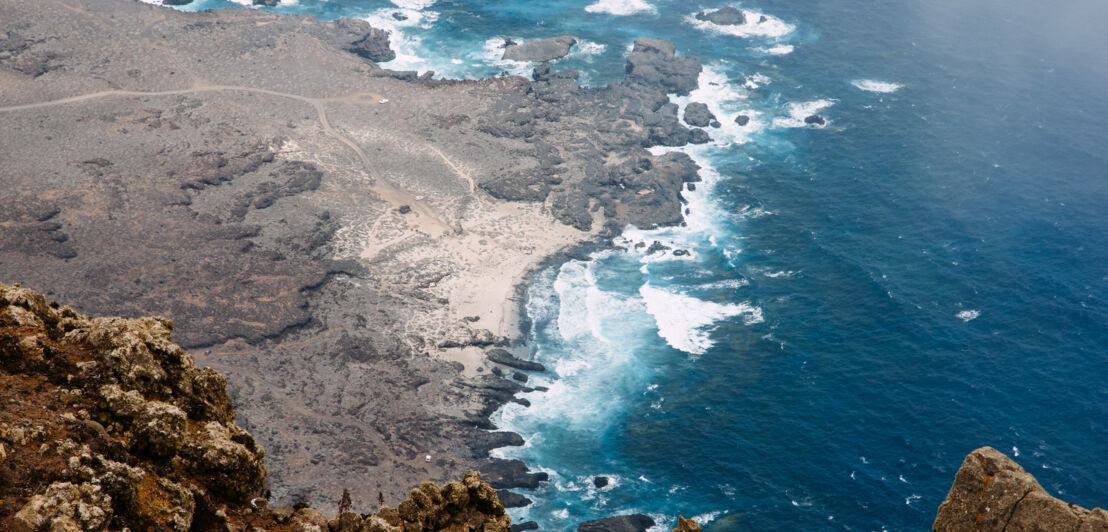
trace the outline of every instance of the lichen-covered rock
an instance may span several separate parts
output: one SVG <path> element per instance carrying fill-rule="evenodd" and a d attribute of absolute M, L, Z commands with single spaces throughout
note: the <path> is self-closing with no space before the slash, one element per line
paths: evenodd
<path fill-rule="evenodd" d="M 171 342 L 172 321 L 162 318 L 141 318 L 132 320 L 120 318 L 95 318 L 88 327 L 73 332 L 67 337 L 73 341 L 86 341 L 96 349 L 106 367 L 122 384 L 136 389 L 141 392 L 160 391 L 158 385 L 164 381 L 166 373 L 155 357 L 155 352 L 181 349 Z"/>
<path fill-rule="evenodd" d="M 102 398 L 104 407 L 112 416 L 126 420 L 133 419 L 139 415 L 145 410 L 146 402 L 142 395 L 134 390 L 126 391 L 122 390 L 119 385 L 112 384 L 101 387 L 99 391 Z M 103 421 L 107 421 L 106 417 Z"/>
<path fill-rule="evenodd" d="M 147 477 L 138 485 L 135 496 L 130 502 L 129 506 L 132 514 L 138 517 L 153 530 L 169 530 L 175 532 L 187 532 L 191 529 L 196 506 L 194 497 L 190 490 L 166 478 L 155 478 L 151 475 Z"/>
<path fill-rule="evenodd" d="M 295 513 L 291 519 L 292 529 L 296 532 L 328 532 L 329 528 L 328 519 L 320 512 L 311 508 L 302 508 Z"/>
<path fill-rule="evenodd" d="M 104 530 L 111 519 L 113 514 L 111 497 L 104 493 L 99 485 L 91 483 L 84 483 L 77 485 L 67 482 L 58 482 L 50 485 L 44 494 L 36 495 L 15 514 L 14 519 L 17 527 L 22 527 L 28 532 L 53 531 L 97 531 Z"/>
<path fill-rule="evenodd" d="M 969 454 L 956 474 L 951 490 L 939 508 L 933 529 L 940 532 L 969 531 L 1036 530 L 1047 531 L 1062 530 L 1083 531 L 1108 531 L 1108 512 L 1098 508 L 1091 511 L 1050 496 L 1032 476 L 1005 455 L 990 447 L 982 447 Z"/>
<path fill-rule="evenodd" d="M 441 487 L 427 481 L 410 493 L 409 498 L 401 503 L 397 509 L 403 530 L 480 530 L 488 532 L 508 532 L 511 527 L 510 521 L 495 491 L 489 484 L 482 481 L 479 472 L 468 472 L 462 480 L 449 482 Z M 381 530 L 396 530 L 397 528 L 383 529 L 388 523 L 384 518 L 372 525 Z"/>
<path fill-rule="evenodd" d="M 176 454 L 184 442 L 187 425 L 187 419 L 185 413 L 174 405 L 158 401 L 151 401 L 145 404 L 144 410 L 135 420 L 133 431 L 135 435 L 134 446 L 145 450 L 155 456 L 164 457 L 170 457 Z"/>
<path fill-rule="evenodd" d="M 189 436 L 181 452 L 185 456 L 193 463 L 198 472 L 211 476 L 212 488 L 233 499 L 243 501 L 258 494 L 264 486 L 266 470 L 262 460 L 264 452 L 256 443 L 250 434 L 234 425 L 227 427 L 218 422 L 213 421 L 205 424 L 201 430 Z"/>

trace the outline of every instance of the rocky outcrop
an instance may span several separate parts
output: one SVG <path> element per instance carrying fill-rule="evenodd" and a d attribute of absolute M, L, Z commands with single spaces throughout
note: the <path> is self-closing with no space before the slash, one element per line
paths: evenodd
<path fill-rule="evenodd" d="M 684 121 L 690 125 L 700 127 L 707 127 L 714 121 L 716 121 L 716 117 L 711 113 L 706 104 L 694 102 L 686 106 L 684 114 Z"/>
<path fill-rule="evenodd" d="M 220 505 L 240 505 L 262 493 L 266 476 L 262 449 L 233 421 L 235 416 L 222 374 L 195 366 L 192 357 L 171 340 L 172 322 L 162 318 L 89 318 L 56 304 L 48 304 L 43 295 L 20 287 L 0 284 L 0 387 L 7 403 L 19 396 L 18 407 L 5 408 L 0 417 L 0 439 L 11 446 L 4 456 L 12 467 L 0 484 L 0 501 L 15 501 L 14 495 L 30 497 L 21 507 L 0 506 L 0 530 L 103 530 L 111 520 L 167 530 L 189 531 L 201 505 L 206 515 Z"/>
<path fill-rule="evenodd" d="M 647 38 L 638 38 L 635 42 L 627 63 L 627 77 L 629 81 L 664 87 L 669 91 L 681 95 L 686 95 L 697 87 L 697 79 L 701 70 L 701 59 L 691 56 L 676 56 L 674 43 L 666 40 Z"/>
<path fill-rule="evenodd" d="M 729 6 L 713 11 L 703 11 L 696 14 L 695 18 L 699 20 L 713 23 L 719 25 L 740 25 L 745 23 L 745 17 L 742 11 L 734 7 Z"/>
<path fill-rule="evenodd" d="M 1004 454 L 990 447 L 982 447 L 969 454 L 958 471 L 950 491 L 939 508 L 933 529 L 940 532 L 1025 530 L 1058 531 L 1108 531 L 1108 511 L 1098 508 L 1091 511 L 1050 496 L 1032 476 Z"/>
<path fill-rule="evenodd" d="M 349 51 L 376 63 L 387 62 L 395 59 L 396 55 L 389 45 L 389 36 L 386 31 L 376 28 L 369 28 L 369 31 L 362 37 L 350 44 Z"/>
<path fill-rule="evenodd" d="M 656 524 L 654 520 L 648 516 L 640 514 L 618 516 L 589 521 L 580 524 L 577 529 L 577 532 L 644 532 Z"/>
<path fill-rule="evenodd" d="M 173 322 L 162 318 L 89 318 L 56 304 L 48 304 L 43 295 L 20 287 L 0 284 L 0 403 L 0 499 L 0 530 L 17 532 L 94 531 L 123 528 L 173 531 L 262 529 L 361 532 L 399 532 L 409 530 L 475 530 L 508 532 L 512 526 L 495 489 L 475 472 L 441 486 L 426 481 L 394 509 L 385 506 L 373 514 L 351 514 L 348 494 L 336 519 L 329 521 L 319 512 L 308 507 L 266 509 L 264 453 L 250 434 L 234 423 L 235 414 L 221 374 L 196 367 L 191 356 L 172 341 Z"/>
<path fill-rule="evenodd" d="M 549 38 L 529 40 L 521 44 L 510 42 L 506 45 L 502 58 L 506 60 L 529 62 L 545 62 L 566 56 L 577 41 L 572 36 L 560 36 Z"/>
<path fill-rule="evenodd" d="M 503 349 L 495 348 L 486 352 L 486 357 L 492 362 L 513 368 L 528 371 L 544 371 L 545 367 L 539 363 L 520 359 L 514 356 L 509 352 Z"/>

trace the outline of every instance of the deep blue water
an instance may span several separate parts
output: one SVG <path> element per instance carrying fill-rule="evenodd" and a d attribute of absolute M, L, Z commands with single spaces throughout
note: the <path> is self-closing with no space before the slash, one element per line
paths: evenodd
<path fill-rule="evenodd" d="M 690 24 L 689 13 L 726 4 L 648 0 L 653 10 L 626 15 L 587 12 L 588 1 L 407 1 L 407 22 L 389 21 L 394 4 L 367 0 L 304 0 L 277 11 L 364 17 L 391 25 L 402 56 L 394 65 L 472 78 L 525 68 L 496 61 L 490 48 L 502 34 L 518 39 L 570 33 L 583 43 L 562 65 L 580 69 L 594 85 L 622 77 L 625 52 L 635 36 L 665 37 L 704 60 L 708 70 L 692 100 L 708 103 L 727 126 L 711 132 L 717 143 L 689 151 L 704 167 L 705 183 L 689 194 L 688 227 L 650 232 L 629 230 L 617 244 L 629 246 L 544 272 L 531 286 L 528 310 L 535 323 L 531 355 L 552 370 L 531 377 L 551 391 L 526 395 L 533 407 L 505 406 L 496 419 L 527 437 L 527 447 L 497 451 L 551 472 L 554 482 L 532 494 L 537 504 L 511 513 L 514 519 L 536 519 L 548 530 L 569 530 L 585 519 L 640 511 L 671 520 L 678 513 L 714 520 L 709 530 L 927 530 L 965 454 L 987 444 L 1012 455 L 1055 495 L 1086 507 L 1108 503 L 1108 54 L 1101 23 L 1108 18 L 1108 3 L 965 0 L 894 2 L 761 0 L 732 5 L 770 17 L 761 35 L 728 35 Z M 693 254 L 643 257 L 630 245 L 657 239 Z M 816 110 L 829 121 L 824 128 L 802 127 L 801 118 Z M 612 476 L 614 485 L 599 491 L 590 483 L 595 474 Z M 731 124 L 740 111 L 755 118 L 746 129 Z M 198 8 L 235 5 L 221 0 L 205 0 Z"/>

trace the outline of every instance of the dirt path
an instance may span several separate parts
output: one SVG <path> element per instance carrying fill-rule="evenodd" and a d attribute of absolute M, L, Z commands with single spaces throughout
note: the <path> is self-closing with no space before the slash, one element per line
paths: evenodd
<path fill-rule="evenodd" d="M 131 97 L 148 97 L 181 95 L 207 92 L 234 91 L 254 93 L 296 100 L 307 103 L 314 108 L 324 132 L 352 149 L 358 157 L 371 182 L 370 189 L 382 198 L 397 207 L 408 205 L 416 216 L 407 218 L 414 228 L 433 237 L 454 230 L 428 202 L 417 199 L 415 195 L 374 175 L 371 162 L 361 147 L 334 128 L 328 120 L 324 104 L 327 101 L 377 102 L 381 98 L 365 93 L 325 99 L 313 98 L 260 88 L 225 85 L 198 85 L 187 89 L 148 92 L 142 91 L 114 90 L 102 91 L 49 101 L 0 107 L 0 113 L 38 109 L 114 96 Z M 457 169 L 439 150 L 431 146 L 452 168 Z M 472 190 L 474 182 L 459 171 L 459 175 L 468 180 Z"/>

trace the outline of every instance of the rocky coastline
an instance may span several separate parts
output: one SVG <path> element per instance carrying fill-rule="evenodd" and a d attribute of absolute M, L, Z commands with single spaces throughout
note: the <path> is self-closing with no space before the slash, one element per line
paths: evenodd
<path fill-rule="evenodd" d="M 538 63 L 531 78 L 512 77 L 456 82 L 383 69 L 374 62 L 391 59 L 387 34 L 359 21 L 320 22 L 314 18 L 236 9 L 189 13 L 124 0 L 90 0 L 75 10 L 57 0 L 0 5 L 0 115 L 10 127 L 0 140 L 6 159 L 0 202 L 0 275 L 73 303 L 82 312 L 127 316 L 167 315 L 179 325 L 173 335 L 206 366 L 226 373 L 242 425 L 264 445 L 275 502 L 305 501 L 333 511 L 334 493 L 348 487 L 354 500 L 399 499 L 422 480 L 444 482 L 476 468 L 499 489 L 531 486 L 543 479 L 521 463 L 488 459 L 489 448 L 523 443 L 517 434 L 494 432 L 487 416 L 526 386 L 486 355 L 489 349 L 517 350 L 528 324 L 519 311 L 527 277 L 539 269 L 604 246 L 628 223 L 644 227 L 681 223 L 682 188 L 696 181 L 697 166 L 683 154 L 651 155 L 646 147 L 708 141 L 708 132 L 683 125 L 666 94 L 694 89 L 701 64 L 666 41 L 639 38 L 628 60 L 626 80 L 602 88 L 581 87 L 576 74 Z"/>

